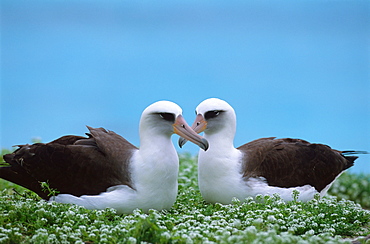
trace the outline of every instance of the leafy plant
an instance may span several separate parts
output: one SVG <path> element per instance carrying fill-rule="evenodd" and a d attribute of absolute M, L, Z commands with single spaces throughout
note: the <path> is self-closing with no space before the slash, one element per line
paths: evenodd
<path fill-rule="evenodd" d="M 43 192 L 47 193 L 47 197 L 48 195 L 49 197 L 58 195 L 61 192 L 55 189 L 51 188 L 48 182 L 40 182 L 41 187 Z"/>

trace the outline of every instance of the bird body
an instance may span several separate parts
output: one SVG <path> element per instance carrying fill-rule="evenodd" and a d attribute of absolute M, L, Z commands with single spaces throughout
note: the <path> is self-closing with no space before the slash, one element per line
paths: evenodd
<path fill-rule="evenodd" d="M 309 144 L 305 146 L 300 145 L 301 140 L 286 139 L 264 138 L 248 143 L 238 148 L 233 148 L 226 153 L 221 150 L 212 149 L 212 139 L 208 138 L 210 145 L 209 152 L 199 152 L 198 178 L 199 186 L 202 196 L 209 202 L 216 202 L 227 204 L 231 202 L 234 197 L 241 200 L 258 195 L 272 195 L 276 193 L 280 195 L 285 201 L 293 200 L 293 191 L 297 189 L 300 193 L 297 200 L 307 201 L 313 198 L 317 192 L 323 197 L 331 185 L 334 181 L 344 170 L 353 165 L 353 161 L 347 159 L 338 152 L 333 151 L 324 145 L 318 144 Z M 321 147 L 324 153 L 311 151 L 311 153 L 318 155 L 319 159 L 309 160 L 296 160 L 306 155 L 297 155 L 297 150 L 302 147 L 307 147 L 308 151 L 315 150 L 309 147 Z M 331 164 L 331 157 L 337 157 L 341 161 L 336 164 Z M 325 152 L 330 152 L 326 159 L 324 157 Z M 288 155 L 279 155 L 280 152 Z M 288 147 L 292 147 L 290 153 Z"/>
<path fill-rule="evenodd" d="M 190 140 L 206 150 L 208 146 L 207 142 L 193 131 L 186 123 L 182 116 L 182 110 L 178 105 L 167 101 L 159 101 L 149 106 L 143 111 L 140 122 L 140 148 L 136 147 L 114 132 L 99 128 L 89 128 L 88 137 L 74 136 L 64 136 L 49 143 L 38 143 L 31 145 L 23 145 L 13 153 L 4 155 L 4 159 L 9 165 L 5 167 L 0 167 L 0 177 L 34 191 L 41 197 L 48 200 L 49 196 L 43 191 L 40 182 L 47 182 L 51 188 L 57 190 L 60 194 L 51 197 L 50 200 L 59 202 L 76 204 L 89 209 L 103 209 L 109 207 L 116 209 L 118 213 L 131 213 L 136 207 L 146 212 L 150 209 L 162 210 L 171 208 L 176 199 L 177 193 L 177 179 L 179 164 L 178 156 L 171 140 L 171 134 L 176 133 Z"/>
<path fill-rule="evenodd" d="M 201 193 L 205 201 L 213 203 L 217 202 L 225 204 L 231 203 L 233 198 L 243 200 L 248 197 L 254 197 L 259 194 L 266 195 L 278 194 L 286 201 L 293 200 L 293 190 L 299 190 L 298 200 L 307 201 L 313 198 L 317 192 L 323 197 L 335 179 L 345 170 L 353 165 L 356 156 L 346 156 L 344 152 L 333 150 L 328 145 L 310 143 L 304 140 L 288 138 L 277 139 L 273 137 L 258 139 L 235 148 L 233 142 L 236 130 L 236 115 L 234 110 L 227 102 L 212 97 L 200 103 L 196 109 L 197 115 L 192 127 L 197 133 L 204 131 L 204 137 L 209 143 L 209 148 L 206 152 L 200 151 L 198 158 L 198 180 Z M 185 141 L 181 139 L 179 143 L 181 147 Z"/>

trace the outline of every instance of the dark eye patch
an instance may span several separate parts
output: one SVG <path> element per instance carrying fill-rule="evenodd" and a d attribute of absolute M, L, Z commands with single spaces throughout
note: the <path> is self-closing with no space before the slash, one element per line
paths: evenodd
<path fill-rule="evenodd" d="M 224 112 L 219 110 L 213 110 L 215 111 L 210 111 L 206 112 L 204 116 L 206 120 L 217 117 L 221 112 Z"/>
<path fill-rule="evenodd" d="M 159 113 L 160 117 L 167 121 L 174 122 L 175 120 L 175 115 L 171 113 Z"/>

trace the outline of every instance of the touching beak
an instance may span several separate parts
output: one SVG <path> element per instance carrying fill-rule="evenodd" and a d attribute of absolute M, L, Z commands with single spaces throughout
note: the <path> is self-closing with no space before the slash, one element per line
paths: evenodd
<path fill-rule="evenodd" d="M 207 125 L 207 121 L 204 119 L 203 115 L 199 114 L 198 114 L 191 128 L 198 134 L 202 132 L 206 129 Z M 187 138 L 181 137 L 180 136 L 178 143 L 181 149 L 186 142 L 187 142 Z"/>
<path fill-rule="evenodd" d="M 182 115 L 179 115 L 176 119 L 174 125 L 173 123 L 174 133 L 175 133 L 179 135 L 181 137 L 192 142 L 197 145 L 205 151 L 208 149 L 209 145 L 208 146 L 208 141 L 201 136 L 196 133 L 186 122 Z"/>

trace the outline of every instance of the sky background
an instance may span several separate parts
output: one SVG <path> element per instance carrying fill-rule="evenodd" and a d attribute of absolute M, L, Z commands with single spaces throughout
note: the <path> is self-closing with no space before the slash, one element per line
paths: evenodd
<path fill-rule="evenodd" d="M 206 98 L 217 97 L 225 100 L 233 106 L 237 114 L 237 134 L 235 138 L 235 147 L 255 139 L 269 136 L 301 138 L 313 142 L 323 143 L 340 150 L 370 150 L 370 22 L 369 1 L 190 1 L 97 1 L 93 0 L 75 1 L 37 1 L 1 0 L 1 125 L 0 146 L 5 149 L 17 144 L 30 143 L 32 138 L 39 137 L 45 143 L 67 134 L 83 135 L 87 130 L 84 126 L 102 127 L 119 133 L 135 145 L 139 146 L 138 124 L 142 111 L 153 102 L 160 100 L 169 100 L 179 104 L 188 123 L 192 124 L 195 117 L 194 111 L 197 105 Z M 370 173 L 370 155 L 361 155 L 351 171 Z M 176 146 L 179 152 L 189 152 L 196 156 L 198 148 L 189 142 L 182 150 Z M 179 137 L 174 135 L 174 143 Z"/>

